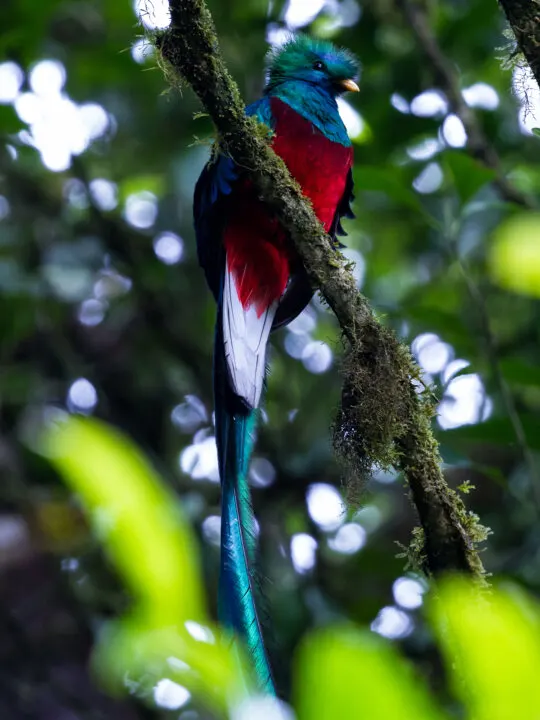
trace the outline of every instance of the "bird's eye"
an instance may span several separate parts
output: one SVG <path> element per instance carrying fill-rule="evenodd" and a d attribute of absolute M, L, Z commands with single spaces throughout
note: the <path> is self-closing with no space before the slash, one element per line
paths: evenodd
<path fill-rule="evenodd" d="M 322 61 L 318 60 L 320 61 L 315 61 L 313 64 L 313 69 L 320 71 L 324 69 L 324 65 Z"/>

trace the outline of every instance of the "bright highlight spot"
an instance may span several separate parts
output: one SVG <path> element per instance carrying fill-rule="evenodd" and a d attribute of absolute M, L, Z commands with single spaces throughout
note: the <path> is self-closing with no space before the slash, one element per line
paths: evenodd
<path fill-rule="evenodd" d="M 286 352 L 292 357 L 296 359 L 301 359 L 306 348 L 311 342 L 310 336 L 306 334 L 295 334 L 291 332 L 286 335 L 284 343 Z"/>
<path fill-rule="evenodd" d="M 419 117 L 438 117 L 446 115 L 448 111 L 448 103 L 445 96 L 441 91 L 435 90 L 428 90 L 413 98 L 410 107 L 413 114 Z"/>
<path fill-rule="evenodd" d="M 393 93 L 390 98 L 390 102 L 392 106 L 399 112 L 403 114 L 410 114 L 410 108 L 409 104 L 405 98 L 397 93 Z"/>
<path fill-rule="evenodd" d="M 294 29 L 306 26 L 313 21 L 325 6 L 327 0 L 311 0 L 307 3 L 306 0 L 289 0 L 284 18 L 286 24 L 290 29 Z"/>
<path fill-rule="evenodd" d="M 321 374 L 327 371 L 332 366 L 333 354 L 331 348 L 325 343 L 318 341 L 314 341 L 308 343 L 303 349 L 301 357 L 303 364 L 308 371 L 314 374 Z"/>
<path fill-rule="evenodd" d="M 122 275 L 111 268 L 107 268 L 100 271 L 99 278 L 94 285 L 94 294 L 97 299 L 104 300 L 124 295 L 128 293 L 133 285 L 131 279 Z"/>
<path fill-rule="evenodd" d="M 282 701 L 276 698 L 266 696 L 264 697 L 253 697 L 242 701 L 240 705 L 233 709 L 231 720 L 295 720 L 295 715 L 289 706 Z"/>
<path fill-rule="evenodd" d="M 442 143 L 436 138 L 426 138 L 408 148 L 407 149 L 407 154 L 411 159 L 419 161 L 424 161 L 429 159 L 439 152 L 443 147 Z"/>
<path fill-rule="evenodd" d="M 451 114 L 446 117 L 442 126 L 442 135 L 446 143 L 451 147 L 456 148 L 460 148 L 465 146 L 467 141 L 467 135 L 461 119 L 456 114 Z"/>
<path fill-rule="evenodd" d="M 268 487 L 273 483 L 276 475 L 276 471 L 273 465 L 268 459 L 261 457 L 256 457 L 252 459 L 250 466 L 249 477 L 251 485 L 255 487 Z"/>
<path fill-rule="evenodd" d="M 540 90 L 528 66 L 520 65 L 515 67 L 513 75 L 513 85 L 514 91 L 521 104 L 518 116 L 519 123 L 522 133 L 528 135 L 532 135 L 532 128 L 537 127 L 538 121 L 535 115 L 535 111 L 540 107 Z"/>
<path fill-rule="evenodd" d="M 148 191 L 142 191 L 128 196 L 125 206 L 124 215 L 127 222 L 134 227 L 141 229 L 147 229 L 153 225 L 157 216 L 157 199 L 155 195 Z"/>
<path fill-rule="evenodd" d="M 349 555 L 357 552 L 366 544 L 367 534 L 365 529 L 356 523 L 347 523 L 338 529 L 336 536 L 328 541 L 329 547 L 336 552 Z"/>
<path fill-rule="evenodd" d="M 437 191 L 443 183 L 443 173 L 439 163 L 432 162 L 427 165 L 415 179 L 412 184 L 414 189 L 421 194 L 430 194 Z"/>
<path fill-rule="evenodd" d="M 21 68 L 14 62 L 9 61 L 0 64 L 0 104 L 7 104 L 11 103 L 16 99 L 24 80 L 24 74 Z"/>
<path fill-rule="evenodd" d="M 154 239 L 153 244 L 154 251 L 156 255 L 164 264 L 169 265 L 177 264 L 182 259 L 184 247 L 183 240 L 177 235 L 171 232 L 163 232 Z"/>
<path fill-rule="evenodd" d="M 116 184 L 104 178 L 98 178 L 91 181 L 89 185 L 90 194 L 96 206 L 103 211 L 111 211 L 118 205 L 118 194 Z"/>
<path fill-rule="evenodd" d="M 423 602 L 423 596 L 425 592 L 425 587 L 419 582 L 411 578 L 401 577 L 396 580 L 393 585 L 393 594 L 396 603 L 407 610 L 411 610 L 419 608 Z"/>
<path fill-rule="evenodd" d="M 107 306 L 105 302 L 92 298 L 84 301 L 80 306 L 78 314 L 78 318 L 81 324 L 92 327 L 100 324 L 104 318 Z"/>
<path fill-rule="evenodd" d="M 97 393 L 95 388 L 86 378 L 79 378 L 69 387 L 67 402 L 68 408 L 72 411 L 89 412 L 97 405 Z"/>
<path fill-rule="evenodd" d="M 365 276 L 366 268 L 366 263 L 363 255 L 359 251 L 352 248 L 343 248 L 342 254 L 353 264 L 352 273 L 358 288 L 362 287 Z"/>
<path fill-rule="evenodd" d="M 469 107 L 477 108 L 487 110 L 495 110 L 499 105 L 499 97 L 495 89 L 486 83 L 478 82 L 467 88 L 462 91 L 463 98 Z"/>
<path fill-rule="evenodd" d="M 315 329 L 316 323 L 316 316 L 311 307 L 308 307 L 289 324 L 287 326 L 287 330 L 295 334 L 306 334 L 311 332 Z"/>
<path fill-rule="evenodd" d="M 311 570 L 315 566 L 316 558 L 317 542 L 313 537 L 305 533 L 294 534 L 291 540 L 291 557 L 295 570 L 299 573 L 305 573 Z"/>
<path fill-rule="evenodd" d="M 90 139 L 95 139 L 101 137 L 107 130 L 109 126 L 109 118 L 107 113 L 102 106 L 95 103 L 87 103 L 79 107 L 80 116 Z"/>
<path fill-rule="evenodd" d="M 47 59 L 37 63 L 30 72 L 29 77 L 30 86 L 36 95 L 44 97 L 56 96 L 60 94 L 64 86 L 66 78 L 66 72 L 62 63 L 56 60 L 51 59 Z"/>
<path fill-rule="evenodd" d="M 165 678 L 158 682 L 154 689 L 154 699 L 157 705 L 168 710 L 176 710 L 185 705 L 191 697 L 190 692 L 184 687 L 176 683 L 169 679 Z"/>
<path fill-rule="evenodd" d="M 479 375 L 475 374 L 459 375 L 450 381 L 439 407 L 438 423 L 444 429 L 450 429 L 469 424 L 475 424 L 485 420 L 490 416 L 493 405 L 491 399 L 486 395 L 484 387 Z"/>
<path fill-rule="evenodd" d="M 195 480 L 201 480 L 206 479 L 215 482 L 219 482 L 219 476 L 217 452 L 215 438 L 212 436 L 204 439 L 189 446 L 183 450 L 180 456 L 180 466 L 183 472 L 189 475 Z"/>
<path fill-rule="evenodd" d="M 208 421 L 208 415 L 203 402 L 195 395 L 190 394 L 185 396 L 185 401 L 174 407 L 171 413 L 171 419 L 174 425 L 179 428 L 182 432 L 190 433 L 195 431 L 201 424 Z"/>
<path fill-rule="evenodd" d="M 452 361 L 448 364 L 444 370 L 441 375 L 441 381 L 445 386 L 457 373 L 466 368 L 470 365 L 469 361 L 459 358 Z"/>
<path fill-rule="evenodd" d="M 167 28 L 170 24 L 170 17 L 169 6 L 167 0 L 134 0 L 134 9 L 135 13 L 145 27 L 150 30 Z"/>
<path fill-rule="evenodd" d="M 66 95 L 61 93 L 65 79 L 65 71 L 62 64 L 54 60 L 44 60 L 37 64 L 29 74 L 33 91 L 17 95 L 14 102 L 16 112 L 22 121 L 29 125 L 29 132 L 21 133 L 21 139 L 38 150 L 44 165 L 50 170 L 56 172 L 67 170 L 70 166 L 72 156 L 80 155 L 88 148 L 91 142 L 103 136 L 109 129 L 110 119 L 104 108 L 94 102 L 78 106 Z"/>
<path fill-rule="evenodd" d="M 388 606 L 381 609 L 376 618 L 371 624 L 371 630 L 389 639 L 400 639 L 409 636 L 413 629 L 413 624 L 411 618 L 403 611 L 393 606 Z"/>
<path fill-rule="evenodd" d="M 446 366 L 451 358 L 452 352 L 452 347 L 446 343 L 442 342 L 440 338 L 434 333 L 423 333 L 415 338 L 412 344 L 412 351 L 421 367 L 427 372 L 431 374 L 441 372 Z"/>
<path fill-rule="evenodd" d="M 212 515 L 205 518 L 202 524 L 202 529 L 203 535 L 207 542 L 217 547 L 220 547 L 221 531 L 221 516 Z"/>
<path fill-rule="evenodd" d="M 141 38 L 134 42 L 131 48 L 131 55 L 134 61 L 139 64 L 144 64 L 146 61 L 154 56 L 154 49 L 151 43 L 145 38 Z"/>
<path fill-rule="evenodd" d="M 365 123 L 359 112 L 348 102 L 342 98 L 337 98 L 338 109 L 341 118 L 346 128 L 349 135 L 353 140 L 359 138 L 362 134 L 365 128 Z"/>
<path fill-rule="evenodd" d="M 335 530 L 343 523 L 345 507 L 342 498 L 337 489 L 330 485 L 322 483 L 316 483 L 309 487 L 307 493 L 307 501 L 308 511 L 312 520 L 324 530 L 329 531 Z"/>
<path fill-rule="evenodd" d="M 215 639 L 214 635 L 210 629 L 201 624 L 191 620 L 187 620 L 185 623 L 185 626 L 190 635 L 196 640 L 200 642 L 209 643 L 214 643 Z"/>

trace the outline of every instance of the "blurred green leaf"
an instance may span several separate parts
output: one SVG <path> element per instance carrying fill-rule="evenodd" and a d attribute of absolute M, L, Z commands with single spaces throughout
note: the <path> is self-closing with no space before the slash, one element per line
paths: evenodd
<path fill-rule="evenodd" d="M 516 444 L 515 432 L 511 422 L 507 417 L 493 417 L 486 421 L 471 425 L 466 425 L 453 429 L 441 431 L 441 439 L 449 445 L 464 451 L 474 445 L 485 444 L 504 446 L 512 446 Z M 540 450 L 540 418 L 533 414 L 521 414 L 520 419 L 524 429 L 527 443 L 531 449 Z"/>
<path fill-rule="evenodd" d="M 540 366 L 533 365 L 518 357 L 513 358 L 507 358 L 500 361 L 500 366 L 502 373 L 505 378 L 511 385 L 520 386 L 535 386 L 540 387 Z"/>
<path fill-rule="evenodd" d="M 364 191 L 381 192 L 385 194 L 397 204 L 405 206 L 418 211 L 423 211 L 422 206 L 417 194 L 413 190 L 410 184 L 410 180 L 407 174 L 396 167 L 385 168 L 361 165 L 355 170 L 354 177 L 355 189 L 358 191 Z"/>
<path fill-rule="evenodd" d="M 137 194 L 145 191 L 150 192 L 159 197 L 163 194 L 165 187 L 165 181 L 163 175 L 155 175 L 150 174 L 146 175 L 131 176 L 122 181 L 120 185 L 120 200 L 125 201 L 128 196 Z"/>
<path fill-rule="evenodd" d="M 155 474 L 140 453 L 125 437 L 97 420 L 69 417 L 48 425 L 42 439 L 42 450 L 80 498 L 96 533 L 132 593 L 134 606 L 125 618 L 111 623 L 104 631 L 94 664 L 105 682 L 112 686 L 123 684 L 126 672 L 130 672 L 132 679 L 141 678 L 151 670 L 154 677 L 177 677 L 192 690 L 199 693 L 203 701 L 222 710 L 243 694 L 236 658 L 221 640 L 216 629 L 210 629 L 199 570 L 198 550 L 177 501 Z M 194 624 L 198 631 L 191 635 L 189 623 Z M 177 666 L 169 663 L 168 658 L 177 658 Z"/>
<path fill-rule="evenodd" d="M 465 703 L 474 720 L 507 720 L 514 717 L 523 720 L 537 720 L 540 706 L 540 684 L 537 678 L 540 670 L 540 619 L 537 608 L 519 591 L 498 590 L 488 595 L 481 595 L 476 587 L 463 579 L 454 578 L 441 585 L 437 599 L 431 604 L 431 617 L 456 693 Z"/>
<path fill-rule="evenodd" d="M 519 213 L 507 219 L 496 228 L 490 254 L 490 268 L 493 279 L 506 289 L 540 298 L 540 213 Z"/>
<path fill-rule="evenodd" d="M 371 720 L 441 720 L 444 716 L 436 708 L 423 683 L 393 647 L 376 635 L 350 627 L 323 630 L 314 633 L 305 640 L 296 659 L 295 688 L 295 705 L 299 720 L 333 720 L 337 718 L 365 718 Z"/>
<path fill-rule="evenodd" d="M 459 196 L 463 204 L 467 203 L 482 187 L 493 180 L 496 174 L 494 170 L 488 168 L 465 153 L 457 151 L 446 151 L 443 155 L 443 164 L 450 173 Z"/>

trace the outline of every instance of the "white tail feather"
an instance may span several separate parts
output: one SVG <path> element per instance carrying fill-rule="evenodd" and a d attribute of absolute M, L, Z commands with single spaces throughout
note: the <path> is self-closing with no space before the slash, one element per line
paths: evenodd
<path fill-rule="evenodd" d="M 279 303 L 273 302 L 258 318 L 256 307 L 252 305 L 245 309 L 238 296 L 235 280 L 226 265 L 222 307 L 222 319 L 224 350 L 230 378 L 234 392 L 245 400 L 250 407 L 257 408 L 259 403 L 265 374 L 265 365 L 266 347 L 273 320 Z"/>

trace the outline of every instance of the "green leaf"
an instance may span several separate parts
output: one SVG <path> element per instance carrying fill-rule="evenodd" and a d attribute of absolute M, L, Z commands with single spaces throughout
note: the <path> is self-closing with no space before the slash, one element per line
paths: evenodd
<path fill-rule="evenodd" d="M 467 154 L 457 151 L 447 151 L 442 156 L 444 165 L 449 172 L 455 185 L 458 194 L 463 204 L 467 202 L 485 185 L 493 180 L 496 174 L 494 170 L 488 168 L 472 158 Z"/>
<path fill-rule="evenodd" d="M 500 362 L 500 367 L 503 375 L 510 384 L 517 386 L 533 386 L 540 387 L 540 367 L 531 364 L 519 358 L 506 358 Z"/>
<path fill-rule="evenodd" d="M 137 194 L 145 191 L 150 192 L 159 197 L 164 193 L 164 178 L 160 175 L 147 174 L 127 177 L 120 185 L 120 200 L 125 201 L 128 196 Z"/>
<path fill-rule="evenodd" d="M 531 128 L 531 131 L 535 136 L 540 137 L 540 128 L 534 127 L 536 128 Z"/>
<path fill-rule="evenodd" d="M 540 213 L 522 212 L 507 219 L 497 227 L 490 249 L 489 265 L 492 277 L 503 288 L 519 293 L 536 297 L 540 297 Z"/>
<path fill-rule="evenodd" d="M 224 710 L 232 698 L 238 700 L 245 692 L 240 681 L 239 660 L 219 638 L 218 630 L 211 629 L 206 610 L 197 549 L 193 536 L 176 499 L 160 480 L 137 449 L 122 435 L 97 420 L 70 417 L 49 424 L 42 438 L 41 449 L 80 498 L 94 530 L 133 596 L 129 614 L 108 624 L 104 630 L 94 660 L 96 669 L 105 683 L 112 687 L 122 687 L 127 672 L 134 682 L 152 676 L 156 682 L 161 677 L 180 677 L 182 683 L 201 696 L 201 700 L 215 708 Z M 197 623 L 199 631 L 196 639 L 190 635 L 185 622 Z M 168 661 L 169 657 L 178 658 L 180 667 L 175 669 Z"/>
<path fill-rule="evenodd" d="M 512 717 L 521 720 L 537 720 L 540 706 L 540 685 L 538 678 L 540 663 L 540 619 L 537 607 L 519 591 L 500 590 L 483 596 L 473 584 L 462 579 L 453 578 L 440 585 L 438 597 L 431 605 L 431 617 L 456 693 L 466 704 L 468 711 L 467 716 L 480 720 L 507 720 Z"/>
<path fill-rule="evenodd" d="M 505 417 L 493 418 L 474 425 L 468 425 L 440 432 L 441 441 L 454 449 L 464 452 L 473 446 L 481 444 L 507 446 L 512 446 L 516 444 L 516 438 L 514 429 L 510 420 Z M 523 413 L 520 417 L 525 433 L 527 444 L 532 450 L 540 450 L 540 418 L 536 415 Z"/>
<path fill-rule="evenodd" d="M 350 627 L 342 627 L 312 633 L 301 646 L 296 662 L 294 690 L 295 705 L 299 720 L 334 720 L 338 718 L 363 718 L 371 720 L 441 720 L 444 716 L 436 708 L 423 683 L 391 645 L 373 634 Z"/>
<path fill-rule="evenodd" d="M 389 168 L 384 168 L 369 166 L 360 166 L 355 172 L 354 177 L 355 189 L 358 191 L 364 191 L 381 192 L 385 194 L 397 204 L 409 207 L 415 210 L 424 212 L 420 200 L 411 187 L 409 178 L 400 169 L 395 167 Z"/>

